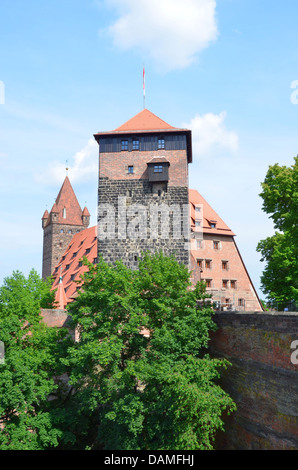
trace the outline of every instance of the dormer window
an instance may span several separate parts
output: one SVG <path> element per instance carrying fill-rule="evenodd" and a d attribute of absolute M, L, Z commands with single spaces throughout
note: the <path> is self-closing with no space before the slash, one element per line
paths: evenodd
<path fill-rule="evenodd" d="M 163 169 L 163 166 L 161 165 L 154 165 L 154 173 L 162 173 Z"/>
<path fill-rule="evenodd" d="M 134 174 L 134 167 L 135 166 L 132 165 L 128 166 L 128 174 Z"/>

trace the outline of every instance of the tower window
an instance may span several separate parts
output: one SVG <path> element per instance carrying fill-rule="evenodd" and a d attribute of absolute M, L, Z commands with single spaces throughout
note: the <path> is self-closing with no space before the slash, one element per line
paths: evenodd
<path fill-rule="evenodd" d="M 197 264 L 199 268 L 202 268 L 203 266 L 203 261 L 204 260 L 200 259 L 195 260 L 197 261 Z"/>
<path fill-rule="evenodd" d="M 64 220 L 66 217 L 66 209 L 64 206 L 62 213 Z"/>
<path fill-rule="evenodd" d="M 121 150 L 128 150 L 128 140 L 122 140 L 121 143 Z"/>
<path fill-rule="evenodd" d="M 163 169 L 163 166 L 161 165 L 154 165 L 154 173 L 162 173 Z"/>
<path fill-rule="evenodd" d="M 135 139 L 133 139 L 132 146 L 133 150 L 139 150 L 139 140 Z"/>
<path fill-rule="evenodd" d="M 62 229 L 61 228 L 60 233 L 64 233 L 64 230 Z"/>
<path fill-rule="evenodd" d="M 205 260 L 205 268 L 207 269 L 211 269 L 212 265 L 212 261 L 210 260 Z"/>
<path fill-rule="evenodd" d="M 224 270 L 228 270 L 229 269 L 228 262 L 228 261 L 222 261 L 222 269 Z"/>
<path fill-rule="evenodd" d="M 164 138 L 159 138 L 158 141 L 158 149 L 164 149 L 165 147 L 165 142 Z"/>
<path fill-rule="evenodd" d="M 128 174 L 134 174 L 134 166 L 130 165 L 132 166 L 128 166 Z"/>

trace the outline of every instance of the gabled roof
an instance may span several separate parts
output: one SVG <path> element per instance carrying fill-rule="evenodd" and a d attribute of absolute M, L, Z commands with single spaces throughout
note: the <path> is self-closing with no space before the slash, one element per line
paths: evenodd
<path fill-rule="evenodd" d="M 195 231 L 195 219 L 200 219 L 203 225 L 198 229 L 203 229 L 203 233 L 207 233 L 221 235 L 225 235 L 236 236 L 232 231 L 207 202 L 201 195 L 197 190 L 189 189 L 190 212 L 191 224 L 191 229 Z M 201 213 L 196 213 L 195 208 L 196 205 L 202 205 L 202 209 Z M 215 227 L 210 226 L 213 223 L 215 223 Z"/>
<path fill-rule="evenodd" d="M 51 212 L 58 214 L 57 223 L 69 225 L 76 225 L 81 226 L 83 225 L 82 216 L 82 211 L 75 194 L 69 179 L 68 176 L 66 176 L 55 202 L 52 207 Z M 49 215 L 46 210 L 43 216 L 43 219 L 47 218 L 48 215 L 48 220 L 46 225 L 50 223 L 50 219 Z M 84 210 L 84 215 L 90 215 L 86 207 Z"/>

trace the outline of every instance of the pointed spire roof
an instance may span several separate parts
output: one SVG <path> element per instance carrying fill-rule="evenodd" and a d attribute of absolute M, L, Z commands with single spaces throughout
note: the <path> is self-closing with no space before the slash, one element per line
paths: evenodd
<path fill-rule="evenodd" d="M 90 216 L 90 214 L 86 206 L 85 206 L 82 213 L 83 216 Z"/>
<path fill-rule="evenodd" d="M 58 223 L 68 224 L 73 225 L 83 225 L 82 220 L 82 211 L 68 177 L 66 176 L 55 202 L 50 212 L 58 213 Z"/>
<path fill-rule="evenodd" d="M 56 292 L 55 299 L 57 303 L 58 304 L 56 308 L 59 309 L 64 309 L 68 302 L 63 284 L 63 281 L 61 276 L 60 275 L 58 287 Z"/>
<path fill-rule="evenodd" d="M 44 214 L 43 215 L 42 219 L 48 219 L 49 215 L 48 210 L 45 210 Z"/>

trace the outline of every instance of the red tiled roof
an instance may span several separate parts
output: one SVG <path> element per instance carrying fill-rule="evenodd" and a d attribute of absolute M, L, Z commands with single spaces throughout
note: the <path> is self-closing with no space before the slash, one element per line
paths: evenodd
<path fill-rule="evenodd" d="M 58 213 L 58 217 L 57 222 L 62 224 L 79 225 L 83 225 L 82 218 L 82 211 L 75 194 L 68 177 L 66 176 L 55 202 L 51 210 L 51 213 Z M 84 214 L 85 215 L 90 215 L 89 212 Z M 50 218 L 48 218 L 48 223 L 50 222 Z M 46 212 L 43 217 L 45 219 Z M 83 209 L 87 211 L 87 208 Z"/>
<path fill-rule="evenodd" d="M 99 142 L 100 138 L 105 136 L 116 135 L 135 134 L 139 133 L 139 134 L 159 132 L 166 133 L 171 132 L 182 133 L 186 134 L 187 144 L 187 154 L 188 162 L 191 163 L 192 161 L 192 153 L 191 130 L 173 127 L 145 108 L 140 112 L 120 126 L 114 130 L 110 131 L 94 133 L 94 138 Z"/>
<path fill-rule="evenodd" d="M 64 309 L 68 303 L 62 279 L 60 279 L 58 285 L 57 291 L 56 292 L 55 299 L 58 304 L 56 308 L 60 309 Z"/>
<path fill-rule="evenodd" d="M 189 189 L 190 212 L 191 224 L 191 228 L 195 231 L 195 219 L 201 219 L 204 225 L 198 229 L 203 229 L 203 233 L 208 233 L 221 235 L 225 235 L 236 236 L 232 231 L 207 202 L 201 195 L 197 190 Z M 198 206 L 202 205 L 202 213 L 196 213 L 195 208 L 196 203 Z M 212 222 L 216 224 L 215 228 L 211 227 Z"/>
<path fill-rule="evenodd" d="M 88 207 L 84 207 L 82 214 L 84 216 L 90 216 L 90 214 L 87 208 Z"/>
<path fill-rule="evenodd" d="M 115 131 L 125 131 L 146 130 L 157 130 L 174 129 L 174 127 L 170 125 L 158 117 L 147 109 L 143 109 L 143 110 L 122 125 L 115 129 Z"/>
<path fill-rule="evenodd" d="M 58 264 L 57 264 L 53 274 L 55 280 L 51 289 L 59 289 L 59 279 L 61 275 L 63 280 L 63 285 L 68 303 L 72 300 L 73 296 L 76 292 L 78 285 L 75 281 L 80 281 L 80 276 L 89 269 L 85 265 L 80 266 L 80 262 L 84 255 L 92 264 L 97 256 L 97 227 L 93 226 L 75 234 L 61 259 Z M 88 253 L 85 252 L 88 248 Z"/>

